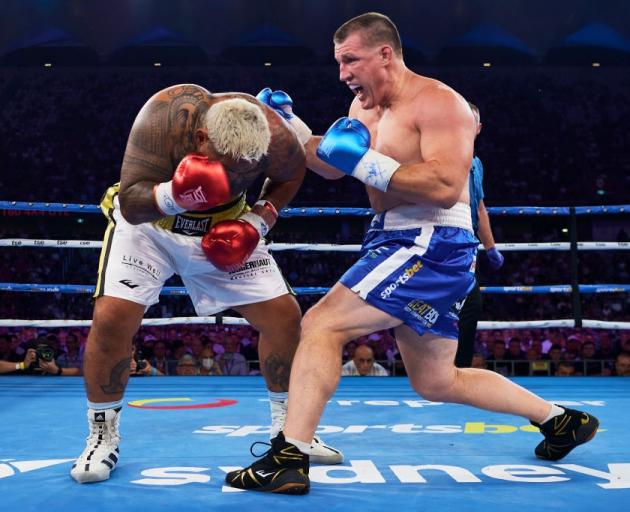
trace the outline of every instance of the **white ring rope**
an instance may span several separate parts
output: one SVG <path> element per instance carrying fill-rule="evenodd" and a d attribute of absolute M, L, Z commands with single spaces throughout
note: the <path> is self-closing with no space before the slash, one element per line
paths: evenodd
<path fill-rule="evenodd" d="M 76 240 L 20 239 L 16 238 L 0 239 L 0 247 L 74 248 L 87 248 L 98 249 L 102 247 L 102 241 Z M 288 243 L 270 243 L 268 248 L 273 251 L 285 251 L 289 250 L 306 251 L 351 252 L 360 252 L 361 244 L 348 244 Z M 494 246 L 499 250 L 504 251 L 570 251 L 570 242 L 543 242 L 541 243 L 498 243 Z M 578 250 L 630 250 L 630 242 L 607 242 L 591 241 L 577 243 Z M 483 250 L 481 243 L 478 249 Z"/>
<path fill-rule="evenodd" d="M 478 330 L 485 330 L 559 328 L 576 328 L 574 319 L 561 319 L 559 320 L 512 321 L 482 321 L 478 323 Z M 223 317 L 220 323 L 217 317 L 195 317 L 151 318 L 147 318 L 142 321 L 142 326 L 161 326 L 187 324 L 214 324 L 221 323 L 225 325 L 249 325 L 245 318 L 231 317 Z M 0 319 L 0 327 L 24 327 L 47 328 L 72 327 L 91 327 L 92 320 L 34 320 Z M 582 328 L 630 330 L 630 322 L 622 322 L 606 321 L 583 319 Z"/>

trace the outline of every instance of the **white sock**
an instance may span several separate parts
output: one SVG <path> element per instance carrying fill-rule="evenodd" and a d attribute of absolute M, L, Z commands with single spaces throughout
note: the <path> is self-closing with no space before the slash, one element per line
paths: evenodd
<path fill-rule="evenodd" d="M 88 400 L 87 403 L 88 408 L 99 411 L 109 409 L 121 409 L 123 405 L 123 399 L 115 402 L 95 403 Z"/>
<path fill-rule="evenodd" d="M 284 427 L 284 423 L 286 415 L 286 404 L 288 396 L 288 392 L 276 392 L 268 391 L 271 417 L 270 435 L 270 439 L 274 439 Z"/>
<path fill-rule="evenodd" d="M 561 407 L 558 406 L 554 404 L 551 404 L 551 409 L 548 415 L 541 423 L 541 425 L 545 423 L 551 419 L 557 416 L 564 414 L 565 410 Z"/>
<path fill-rule="evenodd" d="M 285 437 L 285 439 L 288 443 L 292 444 L 297 447 L 300 451 L 301 452 L 305 454 L 309 454 L 311 446 L 311 443 L 307 442 L 304 442 L 293 438 Z"/>
<path fill-rule="evenodd" d="M 269 400 L 272 402 L 284 402 L 287 400 L 288 396 L 288 392 L 278 392 L 268 391 Z"/>

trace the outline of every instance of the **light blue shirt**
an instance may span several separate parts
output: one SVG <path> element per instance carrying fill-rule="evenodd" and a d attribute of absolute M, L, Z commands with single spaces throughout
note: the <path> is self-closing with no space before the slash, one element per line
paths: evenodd
<path fill-rule="evenodd" d="M 473 231 L 476 233 L 478 229 L 479 218 L 478 213 L 478 208 L 480 201 L 484 198 L 483 183 L 483 173 L 484 175 L 483 165 L 480 159 L 476 155 L 472 161 L 472 165 L 470 170 L 469 189 L 471 214 L 472 216 Z"/>

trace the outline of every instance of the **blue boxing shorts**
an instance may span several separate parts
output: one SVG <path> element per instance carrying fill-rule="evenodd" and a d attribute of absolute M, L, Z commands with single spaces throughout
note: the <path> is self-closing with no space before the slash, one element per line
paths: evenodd
<path fill-rule="evenodd" d="M 471 229 L 470 207 L 463 203 L 458 203 L 448 210 L 407 205 L 385 212 L 376 216 L 364 240 L 361 257 L 341 278 L 340 282 L 362 297 L 366 302 L 400 320 L 420 335 L 429 332 L 442 337 L 458 339 L 458 316 L 466 297 L 474 286 L 475 278 L 474 274 L 478 241 Z"/>

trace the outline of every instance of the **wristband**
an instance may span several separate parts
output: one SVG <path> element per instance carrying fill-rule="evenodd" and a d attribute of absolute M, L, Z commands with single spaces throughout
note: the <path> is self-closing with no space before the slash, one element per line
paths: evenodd
<path fill-rule="evenodd" d="M 377 189 L 385 192 L 393 174 L 397 171 L 401 164 L 395 160 L 385 155 L 371 149 L 369 149 L 363 156 L 352 171 L 352 176 L 358 179 L 364 183 Z"/>
<path fill-rule="evenodd" d="M 174 215 L 185 211 L 186 209 L 178 205 L 172 195 L 172 181 L 165 182 L 155 185 L 153 189 L 153 195 L 156 206 L 163 215 Z"/>
<path fill-rule="evenodd" d="M 21 363 L 16 363 L 16 370 L 25 370 L 25 367 L 24 362 L 19 362 Z"/>
<path fill-rule="evenodd" d="M 158 375 L 157 370 L 155 367 L 152 367 L 150 373 L 151 376 L 156 376 Z"/>
<path fill-rule="evenodd" d="M 254 205 L 251 211 L 241 216 L 240 219 L 247 221 L 257 230 L 261 237 L 265 237 L 276 221 L 278 217 L 278 212 L 272 203 L 266 200 L 259 200 Z"/>

